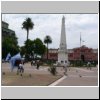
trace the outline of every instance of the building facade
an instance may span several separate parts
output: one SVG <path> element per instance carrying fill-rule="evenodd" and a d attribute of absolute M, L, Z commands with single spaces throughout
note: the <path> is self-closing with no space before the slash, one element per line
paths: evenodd
<path fill-rule="evenodd" d="M 9 54 L 14 55 L 19 52 L 19 48 L 17 38 L 15 33 L 16 32 L 10 29 L 9 28 L 9 24 L 3 21 L 2 22 L 2 59 L 5 59 L 8 53 L 11 53 Z"/>
<path fill-rule="evenodd" d="M 14 31 L 10 29 L 9 28 L 9 24 L 3 21 L 2 22 L 2 39 L 7 36 L 11 36 L 14 35 L 15 37 L 15 31 Z"/>
<path fill-rule="evenodd" d="M 68 49 L 68 60 L 71 61 L 77 61 L 82 60 L 87 62 L 88 61 L 96 61 L 97 63 L 98 59 L 98 49 L 94 49 L 86 47 L 87 46 L 82 46 L 81 48 L 79 47 L 71 49 Z M 49 60 L 53 60 L 57 61 L 58 59 L 58 49 L 49 49 L 48 58 Z M 44 54 L 43 58 L 46 59 L 46 52 L 45 55 Z"/>

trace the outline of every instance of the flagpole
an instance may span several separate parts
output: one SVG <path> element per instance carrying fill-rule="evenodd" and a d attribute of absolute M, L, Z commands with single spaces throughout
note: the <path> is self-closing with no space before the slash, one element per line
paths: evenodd
<path fill-rule="evenodd" d="M 80 33 L 80 68 L 81 66 L 81 31 Z"/>

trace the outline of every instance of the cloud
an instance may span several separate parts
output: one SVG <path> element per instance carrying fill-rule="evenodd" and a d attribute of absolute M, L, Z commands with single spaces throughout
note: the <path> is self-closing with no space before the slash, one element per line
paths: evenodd
<path fill-rule="evenodd" d="M 22 30 L 22 24 L 24 20 L 28 17 L 30 17 L 34 23 L 34 25 L 35 25 L 33 30 L 30 30 L 29 38 L 32 40 L 39 38 L 43 41 L 45 36 L 48 35 L 50 35 L 52 39 L 53 43 L 49 45 L 49 48 L 59 48 L 60 41 L 61 27 L 61 22 L 63 14 L 2 14 L 2 20 L 3 20 L 9 23 L 9 28 L 15 31 L 16 35 L 18 38 L 18 42 L 20 46 L 24 45 L 24 41 L 26 40 L 26 36 L 27 34 L 25 30 Z M 67 47 L 70 48 L 79 47 L 80 45 L 80 31 L 82 35 L 82 38 L 86 41 L 82 44 L 84 44 L 89 47 L 96 48 L 98 48 L 98 15 L 96 14 L 64 14 L 64 15 L 66 19 L 66 31 Z"/>

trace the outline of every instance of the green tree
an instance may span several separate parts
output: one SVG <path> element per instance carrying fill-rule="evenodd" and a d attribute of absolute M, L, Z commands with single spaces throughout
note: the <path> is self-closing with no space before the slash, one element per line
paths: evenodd
<path fill-rule="evenodd" d="M 6 58 L 7 54 L 10 52 L 12 56 L 19 52 L 19 48 L 16 36 L 14 35 L 10 35 L 12 36 L 7 36 L 3 38 L 2 45 L 2 58 Z"/>
<path fill-rule="evenodd" d="M 30 55 L 31 57 L 33 53 L 32 52 L 34 49 L 34 42 L 32 40 L 28 39 L 29 40 L 25 41 L 24 45 L 25 44 L 24 48 L 25 46 L 24 51 L 25 49 L 25 54 L 27 59 L 30 59 Z"/>
<path fill-rule="evenodd" d="M 35 48 L 34 47 L 34 52 L 36 55 L 40 55 L 42 57 L 46 50 L 46 47 L 43 43 L 39 38 L 38 38 L 34 40 L 34 44 Z"/>
<path fill-rule="evenodd" d="M 51 37 L 47 35 L 44 39 L 44 43 L 47 44 L 47 61 L 48 59 L 48 46 L 51 42 L 52 44 L 52 40 Z"/>
<path fill-rule="evenodd" d="M 25 47 L 26 46 L 21 46 L 20 48 L 20 52 L 22 56 L 25 55 L 26 52 Z"/>
<path fill-rule="evenodd" d="M 45 45 L 43 43 L 39 38 L 36 39 L 34 41 L 29 39 L 27 41 L 25 41 L 25 43 L 24 43 L 25 45 L 23 47 L 21 47 L 21 53 L 22 55 L 26 55 L 26 58 L 29 59 L 30 56 L 33 57 L 35 53 L 36 55 L 40 55 L 42 57 L 45 52 L 46 48 Z M 27 55 L 26 55 L 27 54 Z"/>
<path fill-rule="evenodd" d="M 26 18 L 26 19 L 22 24 L 22 29 L 25 29 L 27 32 L 27 39 L 28 41 L 29 31 L 30 30 L 32 30 L 34 26 L 34 24 L 31 19 L 32 18 Z"/>

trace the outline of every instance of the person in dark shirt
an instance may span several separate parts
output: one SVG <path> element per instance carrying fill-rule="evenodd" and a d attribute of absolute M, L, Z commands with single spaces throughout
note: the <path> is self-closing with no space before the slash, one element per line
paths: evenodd
<path fill-rule="evenodd" d="M 40 65 L 39 60 L 37 60 L 37 69 L 39 69 Z"/>

